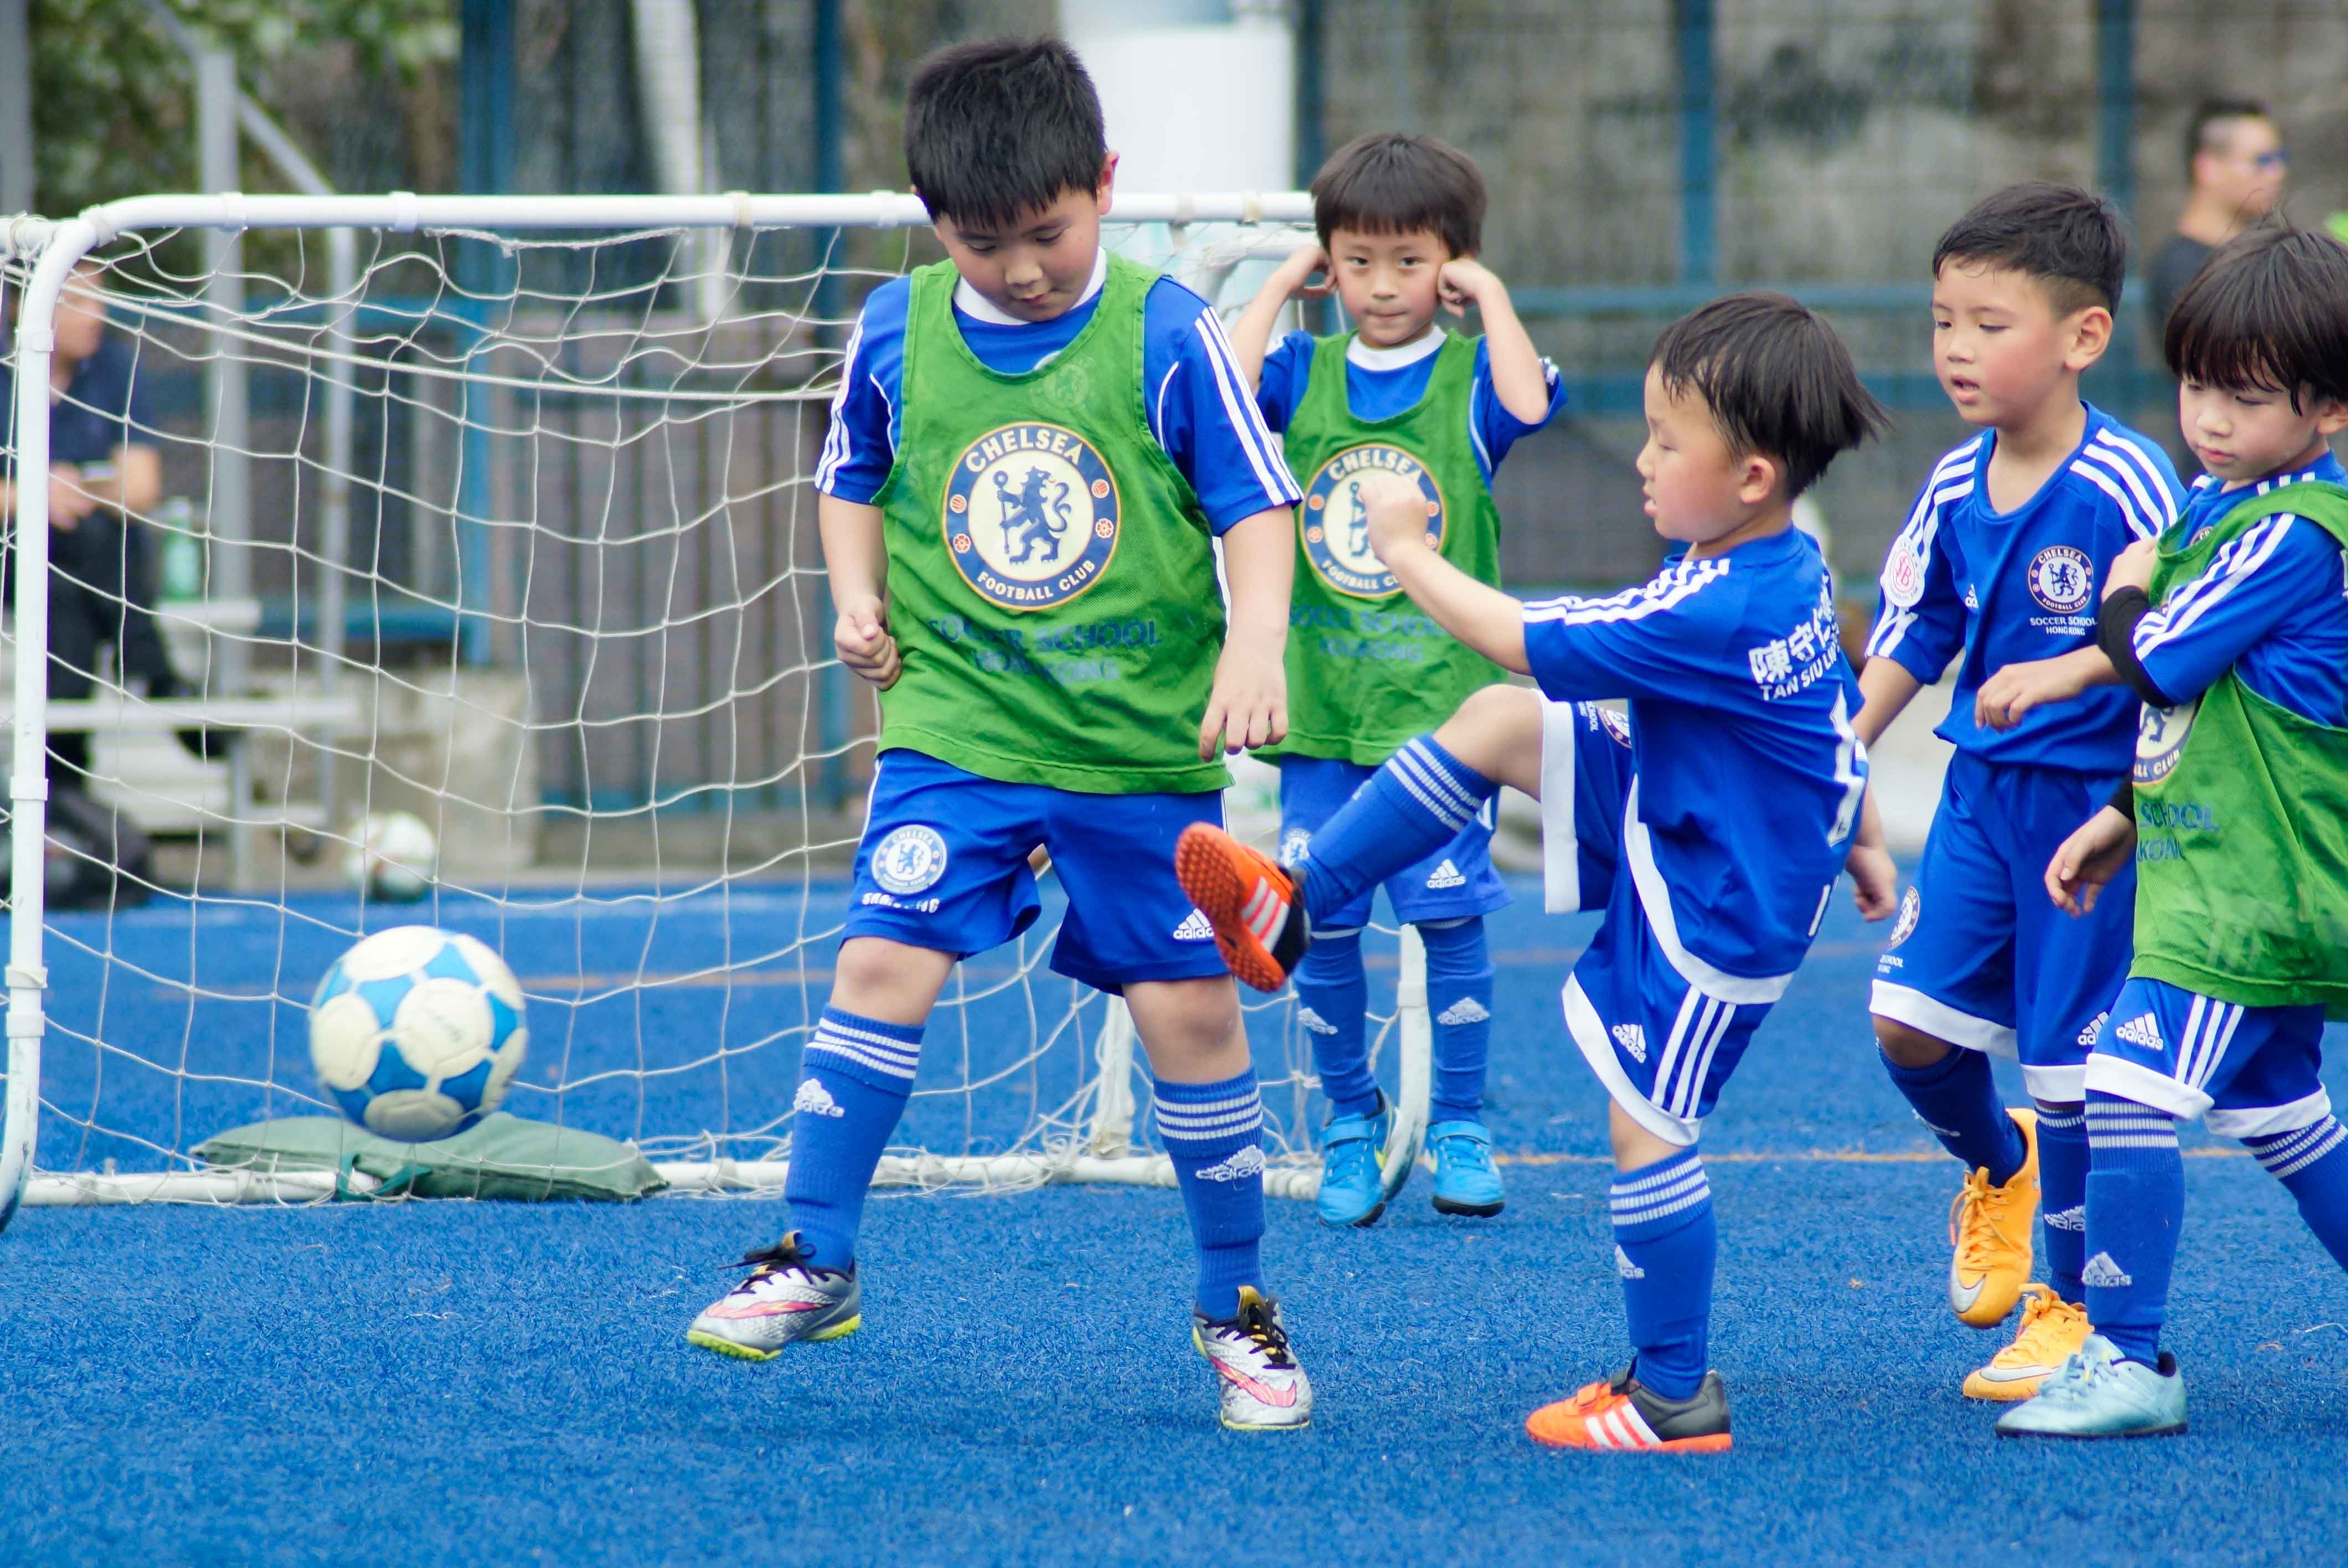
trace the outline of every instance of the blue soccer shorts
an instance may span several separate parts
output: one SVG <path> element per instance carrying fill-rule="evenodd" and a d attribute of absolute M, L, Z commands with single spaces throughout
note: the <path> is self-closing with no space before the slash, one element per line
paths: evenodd
<path fill-rule="evenodd" d="M 2131 955 L 2134 896 L 2133 866 L 2117 876 L 2085 917 L 2073 917 L 2054 907 L 2043 886 L 2045 868 L 2063 841 L 2106 804 L 2114 780 L 2054 769 L 1989 764 L 1960 752 L 1952 761 L 1927 843 L 1872 985 L 1870 1011 L 1955 1045 L 2020 1061 L 2026 1090 L 2040 1102 L 2079 1102 L 2096 1020 L 2126 979 Z"/>
<path fill-rule="evenodd" d="M 1569 979 L 1562 996 L 1566 1030 L 1613 1101 L 1645 1129 L 1671 1143 L 1691 1145 L 1788 976 L 1754 982 L 1709 972 L 1698 982 L 1682 969 L 1709 970 L 1691 956 L 1669 951 L 1676 940 L 1659 930 L 1622 851 L 1635 776 L 1627 725 L 1620 716 L 1593 703 L 1544 703 L 1542 786 L 1546 902 L 1551 912 L 1604 909 L 1604 920 Z"/>
<path fill-rule="evenodd" d="M 2249 1007 L 2219 1001 L 2160 980 L 2142 977 L 2127 979 L 2099 1030 L 2085 1071 L 2085 1088 L 2149 1106 L 2185 1120 L 2204 1119 L 2212 1133 L 2237 1139 L 2269 1136 L 2312 1125 L 2332 1112 L 2320 1075 L 2324 1014 L 2323 1006 Z"/>
<path fill-rule="evenodd" d="M 1462 921 L 1498 910 L 1511 900 L 1490 860 L 1490 847 L 1497 811 L 1496 795 L 1447 845 L 1387 878 L 1383 885 L 1398 922 Z M 1309 841 L 1376 771 L 1344 760 L 1288 755 L 1281 757 L 1281 862 L 1292 868 L 1308 851 Z M 1375 892 L 1314 919 L 1315 929 L 1339 932 L 1362 928 L 1371 917 Z"/>
<path fill-rule="evenodd" d="M 1028 856 L 1039 844 L 1047 849 L 1069 903 L 1049 964 L 1061 974 L 1111 993 L 1130 982 L 1227 976 L 1207 921 L 1179 887 L 1172 867 L 1176 838 L 1191 823 L 1222 824 L 1221 792 L 1107 795 L 988 780 L 918 752 L 897 749 L 880 754 L 872 784 L 844 937 L 878 937 L 966 958 L 1008 941 L 1034 925 L 1041 907 Z"/>

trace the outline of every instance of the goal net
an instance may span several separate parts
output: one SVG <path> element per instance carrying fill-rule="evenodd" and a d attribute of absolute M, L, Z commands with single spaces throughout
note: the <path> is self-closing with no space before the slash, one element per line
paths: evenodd
<path fill-rule="evenodd" d="M 812 484 L 846 343 L 864 295 L 934 251 L 911 197 L 427 198 L 139 198 L 64 222 L 0 220 L 16 397 L 5 431 L 15 474 L 54 472 L 49 487 L 20 483 L 10 532 L 12 812 L 9 1045 L 0 1203 L 318 1200 L 333 1182 L 207 1171 L 197 1146 L 232 1126 L 335 1110 L 311 1074 L 305 1009 L 321 974 L 364 933 L 419 921 L 479 938 L 505 958 L 526 993 L 530 1052 L 504 1110 L 633 1142 L 679 1192 L 774 1191 L 788 1159 L 799 1050 L 824 1006 L 874 752 L 875 700 L 834 661 Z M 1142 1062 L 1122 1007 L 1047 968 L 1062 900 L 1045 874 L 1045 917 L 1018 941 L 961 964 L 927 1030 L 917 1090 L 880 1180 L 916 1187 L 1172 1179 L 1156 1148 Z M 1235 312 L 1309 212 L 1296 195 L 1121 199 L 1105 240 Z M 1248 997 L 1273 1192 L 1313 1192 L 1311 1054 L 1288 999 Z M 1402 1090 L 1398 1179 L 1423 1124 L 1427 1030 L 1410 938 L 1389 931 L 1370 950 L 1386 1080 Z M 1273 796 L 1259 764 L 1231 794 L 1234 828 L 1270 839 Z M 61 401 L 37 395 L 60 354 L 84 366 Z"/>

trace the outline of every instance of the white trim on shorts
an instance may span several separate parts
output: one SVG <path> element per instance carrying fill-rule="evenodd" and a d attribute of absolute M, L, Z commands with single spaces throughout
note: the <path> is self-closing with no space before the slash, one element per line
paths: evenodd
<path fill-rule="evenodd" d="M 1542 734 L 1540 816 L 1543 844 L 1544 908 L 1550 914 L 1570 914 L 1581 909 L 1576 815 L 1576 752 L 1579 720 L 1575 704 L 1542 698 Z"/>
<path fill-rule="evenodd" d="M 2315 1124 L 2333 1113 L 2329 1093 L 2320 1086 L 2313 1093 L 2282 1106 L 2260 1108 L 2212 1108 L 2204 1114 L 2205 1124 L 2213 1134 L 2237 1140 L 2270 1136 L 2294 1132 Z"/>
<path fill-rule="evenodd" d="M 1655 1104 L 1632 1083 L 1622 1069 L 1606 1027 L 1576 979 L 1569 977 L 1560 995 L 1567 1031 L 1616 1104 L 1647 1131 L 1668 1143 L 1684 1147 L 1695 1145 L 1701 1130 L 1701 1119 L 1677 1117 Z M 1694 1092 L 1700 1096 L 1700 1083 Z"/>
<path fill-rule="evenodd" d="M 1878 979 L 1872 981 L 1869 1004 L 1870 1014 L 1909 1026 L 1962 1048 L 2013 1060 L 2018 1057 L 2018 1040 L 2014 1028 L 1967 1014 L 1913 988 Z"/>
<path fill-rule="evenodd" d="M 2085 1089 L 2125 1099 L 2188 1121 L 2199 1120 L 2214 1104 L 2211 1096 L 2164 1072 L 2131 1060 L 2098 1052 L 2091 1057 L 2085 1070 Z"/>
<path fill-rule="evenodd" d="M 1794 977 L 1792 972 L 1760 978 L 1732 975 L 1709 964 L 1685 948 L 1680 939 L 1667 889 L 1653 859 L 1650 834 L 1637 814 L 1640 782 L 1634 775 L 1626 795 L 1622 830 L 1623 859 L 1632 875 L 1639 904 L 1653 934 L 1671 967 L 1684 979 L 1711 998 L 1736 1005 L 1770 1005 L 1780 999 Z"/>

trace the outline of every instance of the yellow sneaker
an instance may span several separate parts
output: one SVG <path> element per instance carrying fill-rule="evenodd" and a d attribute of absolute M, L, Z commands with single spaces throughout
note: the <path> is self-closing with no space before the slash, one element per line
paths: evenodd
<path fill-rule="evenodd" d="M 2029 1294 L 2014 1339 L 1966 1378 L 1962 1390 L 1967 1398 L 1997 1402 L 2014 1402 L 2034 1398 L 2044 1378 L 2053 1375 L 2073 1355 L 2079 1352 L 2090 1330 L 2085 1306 L 2064 1301 L 2044 1285 L 2034 1283 L 2024 1287 Z"/>
<path fill-rule="evenodd" d="M 2023 1166 L 2002 1186 L 1991 1185 L 1985 1167 L 1973 1170 L 1951 1204 L 1950 1232 L 1952 1252 L 1949 1278 L 1949 1299 L 1959 1319 L 1976 1327 L 1995 1327 L 2011 1314 L 2030 1275 L 2034 1255 L 2034 1227 L 2040 1193 L 2034 1110 L 2011 1109 L 2008 1112 L 2021 1128 L 2027 1153 Z"/>

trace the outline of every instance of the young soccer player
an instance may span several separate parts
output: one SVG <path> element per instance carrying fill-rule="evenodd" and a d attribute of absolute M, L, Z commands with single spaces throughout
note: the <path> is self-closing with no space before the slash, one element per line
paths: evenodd
<path fill-rule="evenodd" d="M 1653 351 L 1644 394 L 1648 437 L 1637 461 L 1656 531 L 1680 548 L 1653 581 L 1608 597 L 1519 603 L 1453 566 L 1427 542 L 1416 488 L 1392 475 L 1371 481 L 1369 526 L 1376 553 L 1426 615 L 1505 669 L 1536 677 L 1540 692 L 1498 685 L 1477 692 L 1440 728 L 1405 745 L 1329 820 L 1292 872 L 1207 825 L 1186 829 L 1177 851 L 1184 886 L 1208 916 L 1236 975 L 1272 989 L 1306 958 L 1321 919 L 1453 836 L 1505 783 L 1542 798 L 1550 907 L 1605 909 L 1605 919 L 1562 993 L 1566 1030 L 1612 1097 L 1613 1261 L 1622 1283 L 1634 1358 L 1622 1372 L 1532 1414 L 1529 1435 L 1553 1447 L 1723 1451 L 1732 1441 L 1725 1385 L 1706 1359 L 1715 1235 L 1708 1184 L 1695 1147 L 1703 1119 L 1809 946 L 1847 857 L 1870 918 L 1890 915 L 1897 882 L 1870 819 L 1862 825 L 1867 760 L 1849 721 L 1859 689 L 1837 640 L 1832 580 L 1814 543 L 1791 527 L 1791 505 L 1834 457 L 1879 427 L 1882 415 L 1830 328 L 1783 295 L 1739 294 L 1714 302 L 1665 330 Z M 1627 697 L 1628 724 L 1582 699 Z"/>
<path fill-rule="evenodd" d="M 693 1344 L 760 1360 L 796 1341 L 846 1335 L 861 1323 L 857 1230 L 869 1179 L 913 1087 L 923 1026 L 955 962 L 1024 931 L 1039 914 L 1028 853 L 1047 845 L 1070 903 L 1051 961 L 1058 972 L 1125 996 L 1153 1067 L 1158 1126 L 1174 1163 L 1199 1255 L 1193 1341 L 1219 1373 L 1222 1422 L 1250 1430 L 1304 1426 L 1312 1401 L 1258 1260 L 1263 1224 L 1259 1092 L 1232 983 L 1169 863 L 1182 826 L 1220 820 L 1220 749 L 1261 745 L 1282 736 L 1292 481 L 1251 403 L 1215 314 L 1195 293 L 1103 251 L 1097 237 L 1116 172 L 1091 79 L 1062 42 L 997 40 L 949 48 L 923 63 L 909 89 L 907 164 L 950 258 L 873 292 L 851 343 L 817 481 L 840 659 L 883 692 L 880 754 L 831 998 L 804 1052 L 787 1194 L 793 1229 L 778 1245 L 749 1255 L 753 1274 L 691 1325 Z M 1231 598 L 1228 628 L 1210 541 L 1220 537 Z"/>
<path fill-rule="evenodd" d="M 1535 351 L 1499 279 L 1477 261 L 1487 191 L 1468 157 L 1432 138 L 1376 132 L 1350 141 L 1326 162 L 1312 184 L 1320 243 L 1299 249 L 1268 282 L 1232 331 L 1233 346 L 1303 488 L 1287 661 L 1291 727 L 1280 748 L 1282 855 L 1292 855 L 1398 746 L 1448 716 L 1470 692 L 1501 679 L 1501 671 L 1404 602 L 1399 582 L 1369 551 L 1362 484 L 1372 473 L 1395 473 L 1416 486 L 1440 555 L 1481 582 L 1497 585 L 1498 518 L 1488 487 L 1494 470 L 1518 439 L 1546 424 L 1563 399 L 1558 377 Z M 1457 835 L 1385 883 L 1396 919 L 1416 925 L 1424 944 L 1435 1045 L 1427 1144 L 1435 1163 L 1433 1206 L 1447 1214 L 1495 1215 L 1505 1199 L 1481 1115 L 1494 979 L 1482 917 L 1509 900 L 1489 860 L 1490 804 Z M 1314 947 L 1292 981 L 1331 1114 L 1319 1137 L 1324 1160 L 1317 1212 L 1331 1225 L 1369 1225 L 1386 1206 L 1381 1165 L 1392 1116 L 1368 1064 L 1362 933 L 1375 891 L 1317 925 Z M 1276 318 L 1292 298 L 1335 292 L 1354 328 L 1323 339 L 1293 332 L 1265 357 Z M 1438 324 L 1474 304 L 1486 335 L 1462 339 Z"/>
<path fill-rule="evenodd" d="M 2184 1205 L 2176 1120 L 2204 1116 L 2213 1132 L 2240 1139 L 2293 1195 L 2307 1224 L 2335 1260 L 2348 1267 L 2348 1143 L 2319 1077 L 2324 1016 L 2348 1017 L 2348 477 L 2327 446 L 2348 424 L 2348 251 L 2329 237 L 2274 224 L 2231 241 L 2183 292 L 2164 332 L 2186 441 L 2204 467 L 2181 519 L 2153 547 L 2135 546 L 2114 569 L 2101 610 L 2101 649 L 2013 672 L 2009 705 L 2024 712 L 2117 679 L 2145 702 L 2130 783 L 2053 856 L 2044 881 L 2054 900 L 2085 919 L 2113 903 L 2127 915 L 2125 868 L 2134 860 L 2134 958 L 2085 1071 L 2092 1165 L 2085 1202 L 2086 1291 L 2093 1335 L 2034 1399 L 2001 1418 L 2000 1433 L 2113 1438 L 2184 1430 L 2184 1379 L 2158 1344 Z"/>
<path fill-rule="evenodd" d="M 1952 1204 L 1949 1302 L 1962 1321 L 1981 1328 L 2003 1323 L 2032 1280 L 2033 1222 L 2044 1184 L 2047 1273 L 2030 1293 L 2013 1340 L 1965 1378 L 1965 1394 L 1993 1401 L 2025 1399 L 2085 1337 L 2082 1230 L 2087 1162 L 2082 1081 L 2095 1020 L 2126 973 L 2129 935 L 2124 911 L 2060 922 L 2044 898 L 2038 877 L 2049 854 L 2126 771 L 2135 704 L 2118 690 L 1999 728 L 1985 684 L 2003 666 L 2093 649 L 2097 584 L 2126 546 L 2153 535 L 2177 515 L 2177 480 L 2161 448 L 2081 401 L 2078 379 L 2107 346 L 2127 254 L 2119 218 L 2106 201 L 2074 188 L 2030 181 L 1985 198 L 1942 235 L 1933 256 L 1934 368 L 1957 413 L 1982 431 L 1936 464 L 1881 573 L 1881 603 L 1859 679 L 1866 701 L 1856 729 L 1869 744 L 1961 653 L 1952 705 L 1938 733 L 1955 747 L 1932 827 L 1871 991 L 1874 1030 L 1890 1079 L 1968 1174 Z M 2017 1056 L 2036 1110 L 2007 1112 L 1994 1088 L 1988 1054 Z"/>

